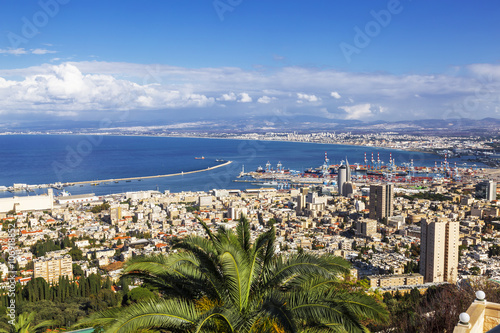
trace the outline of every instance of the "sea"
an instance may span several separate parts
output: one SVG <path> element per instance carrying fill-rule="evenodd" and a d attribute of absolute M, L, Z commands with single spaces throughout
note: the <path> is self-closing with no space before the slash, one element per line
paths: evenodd
<path fill-rule="evenodd" d="M 373 147 L 327 144 L 288 142 L 221 139 L 134 136 L 79 135 L 0 135 L 0 186 L 11 186 L 15 183 L 20 184 L 45 184 L 112 179 L 180 173 L 208 168 L 220 164 L 217 160 L 234 161 L 229 165 L 208 171 L 172 177 L 103 183 L 97 186 L 91 184 L 68 186 L 63 189 L 73 195 L 93 193 L 99 195 L 146 190 L 152 190 L 176 192 L 187 191 L 208 191 L 214 189 L 245 189 L 258 187 L 249 183 L 233 182 L 241 171 L 253 171 L 269 162 L 274 170 L 280 162 L 284 168 L 301 172 L 309 168 L 316 168 L 323 164 L 326 151 L 331 164 L 338 164 L 347 159 L 350 165 L 358 163 L 363 165 L 365 152 L 370 161 L 373 152 L 375 160 L 379 154 L 380 160 L 388 164 L 391 152 L 396 165 L 403 165 L 413 160 L 414 166 L 434 166 L 436 161 L 439 166 L 443 158 L 434 154 Z M 0 191 L 0 197 L 43 194 L 47 192 L 46 187 L 32 192 L 14 192 Z M 458 166 L 473 165 L 473 162 L 467 162 L 467 156 L 449 160 L 452 167 L 456 161 Z M 481 163 L 476 163 L 476 167 L 485 167 Z M 56 191 L 56 195 L 60 195 L 62 191 Z"/>

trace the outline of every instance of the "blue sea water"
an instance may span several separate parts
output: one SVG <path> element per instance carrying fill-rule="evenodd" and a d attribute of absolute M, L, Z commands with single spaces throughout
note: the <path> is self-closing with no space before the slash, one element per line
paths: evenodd
<path fill-rule="evenodd" d="M 230 160 L 235 162 L 227 166 L 204 172 L 179 176 L 118 183 L 111 182 L 97 186 L 86 185 L 65 187 L 72 194 L 94 193 L 98 195 L 144 190 L 169 190 L 173 192 L 200 190 L 206 191 L 214 188 L 241 189 L 257 187 L 248 183 L 233 183 L 244 165 L 246 171 L 254 170 L 259 166 L 264 167 L 268 160 L 275 169 L 277 163 L 281 162 L 285 168 L 302 171 L 308 168 L 320 166 L 323 162 L 325 152 L 327 152 L 331 164 L 338 164 L 347 157 L 350 164 L 359 163 L 364 165 L 364 152 L 371 160 L 371 153 L 380 153 L 380 159 L 388 163 L 390 152 L 398 165 L 409 162 L 412 158 L 415 166 L 433 166 L 436 160 L 438 164 L 444 159 L 433 154 L 368 147 L 340 145 L 282 142 L 187 138 L 112 136 L 64 135 L 2 135 L 0 139 L 0 186 L 10 186 L 14 183 L 33 184 L 41 184 L 122 178 L 166 174 L 191 171 L 217 165 L 216 159 Z M 23 192 L 0 192 L 0 197 L 28 194 Z M 44 193 L 47 189 L 40 189 L 35 193 Z M 457 159 L 460 165 L 465 161 Z M 194 159 L 202 156 L 206 159 Z"/>

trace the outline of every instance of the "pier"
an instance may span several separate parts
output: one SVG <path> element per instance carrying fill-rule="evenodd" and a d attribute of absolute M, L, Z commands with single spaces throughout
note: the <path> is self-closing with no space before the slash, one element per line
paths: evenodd
<path fill-rule="evenodd" d="M 108 182 L 115 182 L 124 181 L 139 180 L 148 179 L 161 178 L 177 176 L 184 175 L 192 174 L 202 172 L 213 170 L 218 168 L 226 166 L 232 163 L 232 161 L 227 161 L 225 163 L 203 169 L 185 172 L 181 172 L 177 173 L 160 175 L 146 176 L 136 177 L 122 178 L 102 180 L 83 181 L 77 182 L 73 182 L 63 183 L 63 186 L 77 185 L 90 184 L 98 184 Z"/>
<path fill-rule="evenodd" d="M 11 192 L 22 191 L 34 192 L 34 188 L 46 188 L 51 187 L 57 189 L 62 190 L 63 187 L 88 184 L 97 185 L 104 183 L 113 182 L 117 183 L 121 181 L 127 181 L 149 179 L 171 177 L 191 174 L 209 171 L 222 167 L 226 166 L 232 163 L 232 161 L 227 161 L 227 162 L 214 166 L 202 169 L 191 171 L 168 174 L 148 176 L 122 178 L 99 180 L 82 181 L 74 182 L 70 182 L 50 184 L 31 185 L 23 184 L 17 184 L 16 186 L 8 187 L 0 187 L 0 191 L 7 191 Z"/>

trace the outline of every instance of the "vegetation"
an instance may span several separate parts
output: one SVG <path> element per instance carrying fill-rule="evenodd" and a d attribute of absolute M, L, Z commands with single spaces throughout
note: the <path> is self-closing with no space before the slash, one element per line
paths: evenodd
<path fill-rule="evenodd" d="M 500 246 L 494 244 L 490 246 L 488 250 L 488 257 L 491 258 L 491 257 L 500 255 Z"/>
<path fill-rule="evenodd" d="M 343 280 L 344 274 L 348 274 L 350 265 L 341 258 L 328 255 L 322 256 L 306 253 L 284 256 L 275 254 L 275 240 L 276 230 L 273 226 L 251 243 L 249 222 L 242 217 L 235 232 L 220 227 L 215 234 L 200 220 L 209 238 L 191 236 L 178 241 L 174 246 L 178 251 L 167 256 L 160 255 L 133 259 L 125 268 L 125 278 L 139 278 L 149 285 L 159 289 L 161 299 L 134 304 L 119 311 L 106 311 L 83 322 L 82 324 L 97 323 L 114 332 L 137 332 L 143 329 L 158 329 L 175 332 L 327 332 L 335 331 L 352 332 L 365 332 L 367 323 L 383 323 L 388 317 L 388 312 L 382 304 L 365 293 L 361 285 Z"/>
<path fill-rule="evenodd" d="M 97 311 L 101 311 L 109 308 L 119 306 L 122 301 L 122 295 L 111 290 L 111 282 L 108 278 L 102 283 L 100 275 L 92 274 L 88 277 L 81 276 L 77 282 L 61 277 L 57 283 L 51 285 L 42 278 L 37 278 L 30 281 L 24 286 L 17 284 L 15 293 L 17 326 L 29 329 L 25 331 L 21 330 L 7 323 L 10 319 L 5 316 L 10 300 L 7 294 L 0 295 L 0 314 L 5 315 L 0 322 L 0 327 L 5 332 L 35 332 L 34 327 L 48 326 L 53 327 L 71 326 L 81 319 Z M 39 326 L 40 323 L 51 324 Z"/>
<path fill-rule="evenodd" d="M 189 212 L 199 211 L 200 207 L 198 206 L 186 206 L 186 211 Z"/>
<path fill-rule="evenodd" d="M 52 321 L 44 321 L 36 325 L 33 324 L 35 316 L 35 311 L 30 313 L 23 313 L 18 316 L 17 317 L 15 322 L 10 329 L 0 329 L 0 332 L 11 333 L 34 333 L 41 328 L 44 328 L 55 323 Z"/>
<path fill-rule="evenodd" d="M 79 261 L 83 260 L 83 253 L 79 248 L 75 247 L 73 247 L 68 253 L 72 258 L 73 261 Z"/>
<path fill-rule="evenodd" d="M 426 192 L 422 192 L 410 195 L 400 195 L 403 197 L 409 200 L 422 199 L 433 201 L 449 201 L 451 198 L 447 196 L 440 193 L 436 193 L 425 191 Z"/>
<path fill-rule="evenodd" d="M 423 295 L 416 289 L 411 290 L 411 292 L 404 294 L 397 292 L 393 295 L 387 292 L 382 295 L 383 300 L 390 312 L 390 320 L 388 324 L 377 324 L 369 325 L 370 330 L 376 332 L 415 333 L 421 332 L 432 333 L 453 332 L 454 328 L 458 322 L 459 314 L 466 311 L 475 298 L 475 291 L 480 290 L 484 291 L 487 296 L 487 300 L 496 303 L 500 302 L 500 288 L 498 284 L 487 280 L 480 280 L 474 283 L 466 284 L 462 287 L 449 284 L 430 287 Z"/>
<path fill-rule="evenodd" d="M 108 210 L 110 207 L 109 203 L 103 203 L 103 204 L 92 207 L 90 211 L 93 213 L 99 213 L 105 210 Z"/>
<path fill-rule="evenodd" d="M 74 246 L 74 242 L 67 237 L 65 237 L 61 240 L 50 240 L 52 239 L 42 241 L 38 240 L 30 249 L 34 256 L 39 257 L 44 256 L 48 252 L 55 251 Z"/>

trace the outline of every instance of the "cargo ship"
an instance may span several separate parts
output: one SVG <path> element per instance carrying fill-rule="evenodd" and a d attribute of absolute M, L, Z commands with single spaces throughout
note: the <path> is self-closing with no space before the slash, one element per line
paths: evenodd
<path fill-rule="evenodd" d="M 195 157 L 195 159 L 198 159 L 196 160 L 201 159 L 205 159 L 205 157 L 203 156 L 199 157 Z"/>

